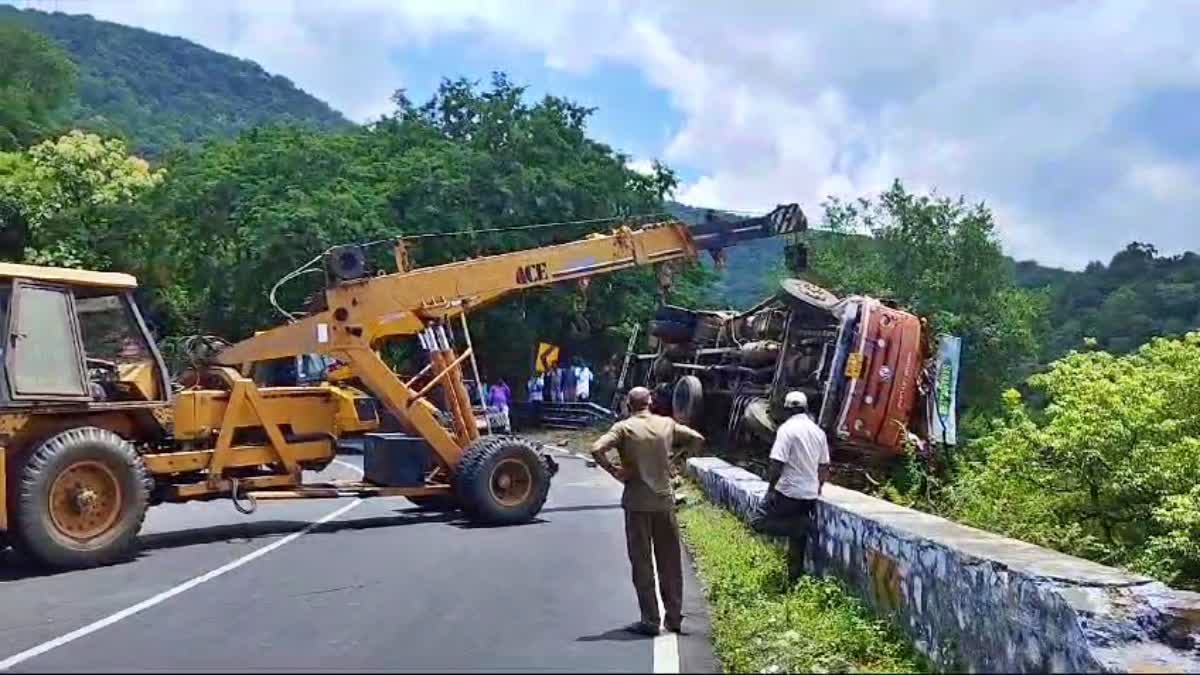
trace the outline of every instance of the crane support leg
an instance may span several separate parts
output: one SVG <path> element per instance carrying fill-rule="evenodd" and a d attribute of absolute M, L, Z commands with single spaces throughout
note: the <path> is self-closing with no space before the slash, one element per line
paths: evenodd
<path fill-rule="evenodd" d="M 469 438 L 457 398 L 448 381 L 452 374 L 446 355 L 439 351 L 429 351 L 429 357 L 434 366 L 436 373 L 435 378 L 428 383 L 424 389 L 416 394 L 416 398 L 423 398 L 423 392 L 435 386 L 441 386 L 442 399 L 451 418 L 454 428 L 456 437 L 460 444 L 468 442 Z"/>
<path fill-rule="evenodd" d="M 463 379 L 460 362 L 467 357 L 468 352 L 456 358 L 446 331 L 442 325 L 436 329 L 436 341 L 444 359 L 451 370 L 448 379 L 444 384 L 451 398 L 455 399 L 457 409 L 461 416 L 461 421 L 466 433 L 464 443 L 468 443 L 479 438 L 477 425 Z"/>

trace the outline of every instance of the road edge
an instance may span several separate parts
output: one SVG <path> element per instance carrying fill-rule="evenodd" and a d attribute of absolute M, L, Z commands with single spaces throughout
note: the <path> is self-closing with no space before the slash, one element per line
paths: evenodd
<path fill-rule="evenodd" d="M 721 673 L 721 665 L 715 653 L 712 635 L 711 613 L 704 584 L 700 577 L 689 545 L 685 541 L 682 547 L 685 578 L 683 594 L 684 634 L 678 636 L 678 647 L 681 673 Z"/>

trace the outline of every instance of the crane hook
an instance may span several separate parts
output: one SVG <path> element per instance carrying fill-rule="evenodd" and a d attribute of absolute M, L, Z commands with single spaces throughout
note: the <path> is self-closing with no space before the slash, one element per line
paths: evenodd
<path fill-rule="evenodd" d="M 240 488 L 240 482 L 236 479 L 232 480 L 231 499 L 236 510 L 247 515 L 254 513 L 257 508 L 257 500 L 251 495 L 246 495 L 246 501 L 249 506 L 243 506 L 239 498 Z"/>

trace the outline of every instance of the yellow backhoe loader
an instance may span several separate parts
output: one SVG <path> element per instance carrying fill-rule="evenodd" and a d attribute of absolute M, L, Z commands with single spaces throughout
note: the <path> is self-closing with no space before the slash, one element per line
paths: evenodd
<path fill-rule="evenodd" d="M 192 344 L 192 363 L 173 380 L 132 296 L 137 281 L 127 275 L 0 263 L 0 515 L 0 537 L 46 567 L 71 568 L 107 564 L 130 556 L 149 505 L 229 497 L 242 512 L 267 499 L 404 496 L 419 504 L 458 508 L 477 522 L 517 524 L 534 518 L 544 503 L 555 466 L 535 445 L 516 437 L 481 435 L 463 381 L 462 370 L 475 359 L 465 314 L 521 290 L 719 251 L 742 240 L 802 231 L 807 223 L 795 204 L 778 207 L 767 216 L 737 222 L 713 221 L 693 227 L 671 220 L 616 229 L 567 243 L 415 269 L 409 264 L 409 239 L 391 240 L 396 270 L 386 273 L 370 269 L 364 246 L 337 246 L 316 259 L 326 275 L 324 300 L 312 313 L 232 345 Z M 381 404 L 404 429 L 367 457 L 364 480 L 305 484 L 301 472 L 323 470 L 335 457 L 338 439 L 378 429 Z M 265 386 L 255 382 L 253 365 L 313 353 L 338 360 L 344 372 L 315 386 Z M 385 340 L 417 338 L 429 362 L 418 375 L 402 379 L 378 354 Z"/>

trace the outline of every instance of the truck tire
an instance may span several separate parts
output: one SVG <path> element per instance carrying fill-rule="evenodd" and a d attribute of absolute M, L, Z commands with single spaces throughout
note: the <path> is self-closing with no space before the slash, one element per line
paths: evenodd
<path fill-rule="evenodd" d="M 152 484 L 141 458 L 132 445 L 113 432 L 95 427 L 80 427 L 64 431 L 43 442 L 29 457 L 20 475 L 14 518 L 13 543 L 23 554 L 47 566 L 61 569 L 94 567 L 121 561 L 133 553 L 148 504 Z"/>
<path fill-rule="evenodd" d="M 495 525 L 509 525 L 529 522 L 540 512 L 548 496 L 550 477 L 547 466 L 531 443 L 520 438 L 509 436 L 489 436 L 481 439 L 468 448 L 461 459 L 454 483 L 457 495 L 464 511 L 473 521 Z"/>
<path fill-rule="evenodd" d="M 650 323 L 650 333 L 665 342 L 670 343 L 690 342 L 693 332 L 693 324 L 671 321 L 655 320 Z"/>
<path fill-rule="evenodd" d="M 677 381 L 672 394 L 672 409 L 673 417 L 679 422 L 686 425 L 690 425 L 700 418 L 703 408 L 703 389 L 701 381 L 694 375 L 684 375 Z"/>

